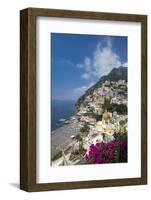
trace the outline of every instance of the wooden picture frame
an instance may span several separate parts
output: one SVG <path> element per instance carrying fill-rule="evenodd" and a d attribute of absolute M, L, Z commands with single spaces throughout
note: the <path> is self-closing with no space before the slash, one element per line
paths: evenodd
<path fill-rule="evenodd" d="M 31 192 L 36 191 L 59 190 L 70 189 L 93 188 L 116 186 L 136 185 L 140 185 L 147 184 L 147 15 L 123 14 L 113 13 L 93 12 L 83 11 L 61 10 L 50 9 L 32 8 L 28 8 L 20 11 L 20 17 L 20 189 Z M 38 16 L 51 17 L 55 17 L 75 19 L 82 19 L 111 21 L 130 22 L 141 22 L 141 178 L 133 178 L 102 180 L 94 180 L 84 181 L 70 182 L 48 183 L 36 183 L 36 20 Z"/>

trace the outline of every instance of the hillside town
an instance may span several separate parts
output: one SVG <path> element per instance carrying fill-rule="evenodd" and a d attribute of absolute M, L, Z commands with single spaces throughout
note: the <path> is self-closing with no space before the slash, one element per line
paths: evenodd
<path fill-rule="evenodd" d="M 117 146 L 111 157 L 111 153 L 106 160 L 101 157 L 101 160 L 95 152 L 95 157 L 92 156 L 92 152 L 94 155 L 94 148 L 100 144 L 104 145 L 108 144 L 108 145 L 112 146 L 118 143 L 123 145 L 123 143 L 119 142 L 119 137 L 123 142 L 123 137 L 126 145 L 127 145 L 127 133 L 128 129 L 127 116 L 127 80 L 122 80 L 114 81 L 106 80 L 99 85 L 86 95 L 81 101 L 76 104 L 76 115 L 71 118 L 67 123 L 77 126 L 78 132 L 74 133 L 70 137 L 70 142 L 64 147 L 60 147 L 52 158 L 52 166 L 58 166 L 71 165 L 97 163 L 120 162 L 117 158 L 117 154 L 115 159 L 111 159 L 117 151 Z M 127 151 L 126 151 L 124 159 L 122 157 L 121 162 L 126 162 L 127 158 Z M 123 146 L 122 146 L 118 155 L 118 159 L 122 150 Z M 96 161 L 93 160 L 97 157 Z"/>

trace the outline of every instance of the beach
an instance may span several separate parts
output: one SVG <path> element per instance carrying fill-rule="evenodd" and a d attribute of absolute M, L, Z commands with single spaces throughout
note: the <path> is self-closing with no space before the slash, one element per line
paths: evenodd
<path fill-rule="evenodd" d="M 77 135 L 75 134 L 79 133 L 80 129 L 79 124 L 75 118 L 74 120 L 70 120 L 68 124 L 65 124 L 61 127 L 51 132 L 51 157 L 53 158 L 60 150 L 65 149 L 66 149 L 68 145 L 72 142 L 72 138 L 70 137 L 73 135 Z"/>

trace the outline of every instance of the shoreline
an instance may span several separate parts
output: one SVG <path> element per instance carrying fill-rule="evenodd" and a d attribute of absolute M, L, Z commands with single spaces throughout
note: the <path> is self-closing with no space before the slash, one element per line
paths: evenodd
<path fill-rule="evenodd" d="M 71 136 L 73 135 L 73 136 L 77 134 L 78 132 L 79 134 L 80 129 L 79 124 L 77 120 L 78 119 L 73 119 L 75 120 L 71 120 L 68 124 L 64 124 L 64 125 L 58 128 L 51 132 L 51 158 L 52 158 L 62 149 L 68 148 L 66 147 L 71 144 L 72 140 Z"/>

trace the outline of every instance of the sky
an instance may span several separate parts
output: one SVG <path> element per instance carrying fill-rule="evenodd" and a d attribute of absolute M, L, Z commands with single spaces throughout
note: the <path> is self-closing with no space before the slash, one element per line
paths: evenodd
<path fill-rule="evenodd" d="M 127 45 L 128 41 L 126 36 L 112 36 L 96 35 L 74 34 L 55 33 L 51 33 L 50 39 L 51 43 L 50 45 L 51 51 L 51 65 L 50 63 L 51 71 L 51 89 L 52 99 L 59 100 L 77 100 L 86 90 L 97 82 L 103 75 L 107 75 L 113 68 L 121 66 L 127 67 Z"/>

